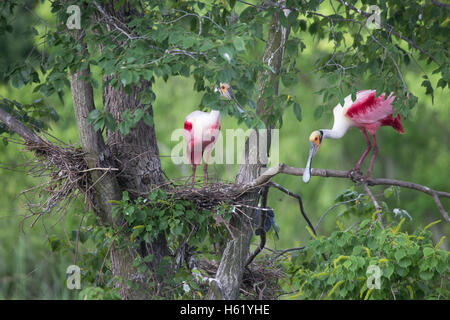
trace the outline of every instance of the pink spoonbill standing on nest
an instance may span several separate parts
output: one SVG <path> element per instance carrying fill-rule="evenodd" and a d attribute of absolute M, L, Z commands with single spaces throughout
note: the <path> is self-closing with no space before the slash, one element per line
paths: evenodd
<path fill-rule="evenodd" d="M 317 130 L 312 132 L 309 138 L 310 144 L 309 156 L 303 177 L 303 181 L 306 183 L 310 180 L 312 159 L 320 147 L 323 139 L 339 139 L 343 137 L 349 128 L 354 126 L 361 130 L 367 143 L 367 148 L 352 170 L 359 171 L 362 163 L 372 148 L 372 144 L 367 134 L 366 130 L 371 134 L 373 142 L 373 153 L 366 177 L 370 176 L 372 171 L 375 159 L 377 155 L 378 149 L 375 136 L 377 129 L 381 126 L 390 126 L 400 133 L 404 133 L 399 114 L 393 119 L 393 112 L 392 103 L 395 98 L 392 93 L 385 99 L 385 95 L 383 92 L 379 97 L 375 98 L 376 90 L 366 90 L 357 92 L 356 100 L 352 101 L 351 95 L 346 96 L 344 106 L 338 105 L 333 109 L 334 119 L 333 129 L 323 129 Z"/>
<path fill-rule="evenodd" d="M 207 169 L 209 156 L 217 140 L 220 130 L 220 112 L 212 109 L 210 113 L 197 110 L 191 113 L 185 118 L 184 127 L 184 134 L 187 145 L 187 154 L 188 160 L 192 167 L 192 185 L 194 187 L 196 167 L 201 164 L 204 154 L 206 154 L 203 170 L 203 186 L 206 186 L 207 176 Z M 228 100 L 235 100 L 234 96 L 229 85 L 221 83 L 219 87 L 214 90 L 217 91 Z"/>

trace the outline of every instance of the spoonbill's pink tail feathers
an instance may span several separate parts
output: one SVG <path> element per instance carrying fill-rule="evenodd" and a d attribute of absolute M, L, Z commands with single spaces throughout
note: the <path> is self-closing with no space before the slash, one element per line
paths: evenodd
<path fill-rule="evenodd" d="M 404 132 L 403 125 L 402 127 L 401 119 L 399 114 L 398 113 L 395 119 L 392 119 L 392 115 L 388 116 L 381 121 L 382 125 L 385 126 L 392 126 L 398 133 L 403 134 Z"/>

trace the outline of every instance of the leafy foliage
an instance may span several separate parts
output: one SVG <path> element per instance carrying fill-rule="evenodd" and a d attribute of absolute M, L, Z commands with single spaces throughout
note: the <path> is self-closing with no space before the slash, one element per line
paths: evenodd
<path fill-rule="evenodd" d="M 291 28 L 281 75 L 281 81 L 289 95 L 283 92 L 276 96 L 271 85 L 262 89 L 263 95 L 272 111 L 266 121 L 281 126 L 281 118 L 285 109 L 291 106 L 298 120 L 302 119 L 299 98 L 288 91 L 300 80 L 297 75 L 302 73 L 297 66 L 298 55 L 306 48 L 302 38 L 303 32 L 308 32 L 319 40 L 323 39 L 333 44 L 333 51 L 319 56 L 314 65 L 328 85 L 316 93 L 322 95 L 323 104 L 318 106 L 314 116 L 318 118 L 337 102 L 342 103 L 345 96 L 365 88 L 358 86 L 364 79 L 378 92 L 394 92 L 398 98 L 395 103 L 402 116 L 407 117 L 418 99 L 406 86 L 402 71 L 402 65 L 415 64 L 423 73 L 425 93 L 432 95 L 436 87 L 448 88 L 450 70 L 448 60 L 446 11 L 434 6 L 429 2 L 423 4 L 394 0 L 377 2 L 383 27 L 371 30 L 366 24 L 369 2 L 362 0 L 362 8 L 355 8 L 353 3 L 338 1 L 329 5 L 318 1 L 290 0 L 285 3 L 290 12 L 286 17 L 282 7 L 276 5 L 246 6 L 235 1 L 226 2 L 176 1 L 146 2 L 127 22 L 112 18 L 111 11 L 122 9 L 124 2 L 116 2 L 113 8 L 95 1 L 85 1 L 79 4 L 83 13 L 81 25 L 86 34 L 84 40 L 88 45 L 89 55 L 80 55 L 80 48 L 65 25 L 69 15 L 63 2 L 52 2 L 52 10 L 60 23 L 44 35 L 47 46 L 51 49 L 48 55 L 29 59 L 24 64 L 8 66 L 3 73 L 15 88 L 19 88 L 27 84 L 38 83 L 34 90 L 46 96 L 61 92 L 68 83 L 67 72 L 86 68 L 90 65 L 99 67 L 103 75 L 114 75 L 106 84 L 131 94 L 132 86 L 139 86 L 141 82 L 178 75 L 195 78 L 194 90 L 204 93 L 202 108 L 217 108 L 243 121 L 250 127 L 260 127 L 261 122 L 256 112 L 254 102 L 258 96 L 255 80 L 261 70 L 270 70 L 271 66 L 253 58 L 254 53 L 260 53 L 264 39 L 263 26 L 268 24 L 273 13 L 277 14 L 282 26 Z M 123 117 L 117 127 L 106 112 L 94 111 L 90 117 L 97 130 L 105 125 L 111 130 L 119 130 L 126 135 L 139 116 Z M 219 81 L 231 84 L 241 105 L 251 106 L 241 115 L 233 106 L 220 100 L 213 90 Z M 1 7 L 0 32 L 13 32 L 6 15 L 15 11 L 16 2 L 6 1 Z M 442 75 L 434 86 L 420 64 L 421 59 L 436 66 L 433 72 Z M 141 97 L 142 104 L 150 104 L 154 99 L 153 92 L 145 92 Z M 97 80 L 90 78 L 94 87 L 98 87 Z M 111 26 L 111 32 L 105 28 L 105 21 Z M 102 19 L 91 19 L 93 14 L 99 15 Z M 38 75 L 38 66 L 42 76 Z"/>
<path fill-rule="evenodd" d="M 424 95 L 434 96 L 437 88 L 448 90 L 450 70 L 448 59 L 448 11 L 433 5 L 432 1 L 402 1 L 398 0 L 350 1 L 286 0 L 286 8 L 271 2 L 254 5 L 238 1 L 146 1 L 111 1 L 71 1 L 82 9 L 81 25 L 86 47 L 74 41 L 74 31 L 69 31 L 65 24 L 69 16 L 65 2 L 53 1 L 50 7 L 57 23 L 38 27 L 27 25 L 23 34 L 40 39 L 44 45 L 37 50 L 40 54 L 30 54 L 17 63 L 0 63 L 1 78 L 17 90 L 30 86 L 33 92 L 45 98 L 30 102 L 1 99 L 0 106 L 24 123 L 47 130 L 51 122 L 58 119 L 57 112 L 44 101 L 56 93 L 61 101 L 65 90 L 69 89 L 68 73 L 89 68 L 96 69 L 109 79 L 101 84 L 93 75 L 86 79 L 97 89 L 107 85 L 130 94 L 144 82 L 167 81 L 170 77 L 179 76 L 194 79 L 193 89 L 203 94 L 200 109 L 218 109 L 252 128 L 260 128 L 266 124 L 281 127 L 284 113 L 290 108 L 298 121 L 303 119 L 304 98 L 293 90 L 309 74 L 321 76 L 321 89 L 315 92 L 323 99 L 314 112 L 315 119 L 319 119 L 347 96 L 369 86 L 379 92 L 394 92 L 396 112 L 405 118 L 410 117 L 420 95 L 407 87 L 404 74 L 406 68 L 417 68 Z M 432 243 L 430 231 L 423 229 L 411 234 L 400 232 L 400 225 L 383 228 L 376 222 L 366 219 L 345 232 L 342 226 L 328 238 L 320 237 L 309 242 L 305 250 L 286 263 L 290 284 L 298 290 L 297 298 L 448 298 L 448 254 Z M 215 220 L 220 215 L 226 221 L 231 216 L 226 203 L 215 212 L 196 211 L 192 203 L 170 199 L 161 189 L 145 197 L 131 200 L 125 192 L 123 199 L 115 204 L 116 218 L 124 220 L 123 235 L 111 227 L 99 226 L 94 217 L 88 219 L 88 228 L 71 232 L 72 241 L 90 244 L 94 248 L 80 255 L 85 283 L 100 283 L 95 287 L 87 287 L 79 294 L 83 299 L 118 298 L 112 286 L 113 277 L 105 258 L 112 243 L 124 246 L 137 246 L 137 240 L 148 243 L 162 233 L 169 241 L 171 256 L 161 264 L 161 273 L 167 272 L 168 266 L 176 264 L 176 252 L 181 245 L 189 245 L 207 256 L 213 244 L 220 244 L 226 232 Z M 148 126 L 153 126 L 154 120 L 147 111 L 156 98 L 155 93 L 150 90 L 140 93 L 139 98 L 144 107 L 133 112 L 127 110 L 117 119 L 103 106 L 98 106 L 87 118 L 96 130 L 118 131 L 125 137 L 142 118 Z M 275 14 L 283 27 L 291 29 L 280 74 L 281 84 L 277 88 L 270 83 L 264 88 L 256 88 L 258 74 L 265 78 L 274 68 L 261 58 L 266 41 L 266 31 Z M 175 288 L 175 297 L 199 298 L 206 290 L 196 284 L 190 271 L 181 266 L 172 273 L 167 273 L 167 284 Z M 344 215 L 364 216 L 373 212 L 372 206 L 353 189 L 343 192 L 336 201 L 347 203 Z M 3 1 L 0 5 L 0 35 L 11 34 L 16 30 L 12 19 L 23 1 Z M 213 91 L 219 82 L 228 82 L 235 90 L 236 98 L 246 111 L 241 114 L 227 101 L 222 100 Z M 377 265 L 383 270 L 381 290 L 369 290 L 366 283 L 368 265 Z M 379 29 L 370 29 L 366 24 L 371 3 L 378 5 L 382 24 Z M 308 73 L 298 67 L 304 50 L 315 49 L 313 69 Z M 49 237 L 49 245 L 52 251 L 77 250 L 74 246 L 66 246 L 62 238 Z M 136 258 L 133 267 L 144 271 L 154 256 Z M 255 100 L 265 98 L 267 113 L 258 115 Z M 114 15 L 127 10 L 134 12 L 123 19 Z M 395 189 L 386 189 L 385 197 L 398 193 Z M 0 134 L 11 134 L 0 123 Z M 397 209 L 399 215 L 410 216 L 405 210 Z M 313 37 L 313 42 L 304 41 L 307 36 Z M 383 204 L 386 213 L 391 211 Z M 323 261 L 323 253 L 329 260 Z"/>
<path fill-rule="evenodd" d="M 289 284 L 297 288 L 297 293 L 291 297 L 307 299 L 448 299 L 450 294 L 448 280 L 449 274 L 448 263 L 449 258 L 447 252 L 438 248 L 440 243 L 435 245 L 432 240 L 432 235 L 427 227 L 417 230 L 412 234 L 400 231 L 401 225 L 405 222 L 404 217 L 400 223 L 382 228 L 379 222 L 366 218 L 355 227 L 345 230 L 339 225 L 339 230 L 334 232 L 328 237 L 320 237 L 309 242 L 303 252 L 293 257 L 285 266 L 290 275 Z M 378 267 L 380 279 L 379 288 L 372 287 L 374 278 L 370 266 Z M 323 260 L 323 255 L 328 256 L 328 261 Z"/>
<path fill-rule="evenodd" d="M 183 298 L 198 298 L 206 294 L 207 288 L 201 286 L 195 281 L 194 272 L 200 272 L 200 270 L 189 267 L 188 257 L 184 257 L 184 247 L 189 248 L 188 252 L 205 255 L 211 258 L 218 254 L 215 250 L 211 250 L 211 246 L 219 248 L 224 245 L 228 230 L 224 225 L 232 218 L 231 207 L 224 204 L 214 212 L 205 210 L 199 211 L 192 202 L 184 200 L 175 200 L 162 189 L 157 189 L 149 194 L 147 198 L 140 197 L 131 202 L 128 192 L 124 192 L 122 201 L 111 201 L 114 205 L 114 218 L 124 222 L 121 226 L 113 229 L 107 228 L 109 234 L 114 234 L 112 241 L 117 248 L 126 247 L 137 247 L 142 242 L 150 244 L 162 235 L 168 240 L 169 249 L 172 254 L 159 262 L 156 276 L 165 278 L 164 283 L 171 288 L 171 293 Z M 154 262 L 155 256 L 151 254 L 144 257 L 138 256 L 131 265 L 141 273 L 149 272 L 147 264 Z M 164 290 L 154 288 L 156 292 L 160 293 L 153 298 L 164 297 Z M 150 288 L 154 285 L 152 275 L 147 282 Z M 172 271 L 167 270 L 169 265 L 176 266 Z M 103 242 L 101 236 L 97 241 Z M 104 235 L 106 231 L 99 231 Z M 98 230 L 106 230 L 102 227 Z"/>

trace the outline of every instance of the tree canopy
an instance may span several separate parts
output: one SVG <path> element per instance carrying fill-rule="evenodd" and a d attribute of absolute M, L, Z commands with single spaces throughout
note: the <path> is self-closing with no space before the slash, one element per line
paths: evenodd
<path fill-rule="evenodd" d="M 79 298 L 170 299 L 298 298 L 303 299 L 448 299 L 448 254 L 444 235 L 448 230 L 448 143 L 447 106 L 450 70 L 448 41 L 450 5 L 439 1 L 360 0 L 198 1 L 89 0 L 40 2 L 7 0 L 0 3 L 0 44 L 2 48 L 0 100 L 0 131 L 4 145 L 0 151 L 7 159 L 18 159 L 17 143 L 32 155 L 23 174 L 38 177 L 35 192 L 24 216 L 33 226 L 53 213 L 58 221 L 78 217 L 71 235 L 46 236 L 52 251 L 65 255 L 71 254 L 75 265 L 82 266 L 83 286 Z M 220 110 L 224 128 L 279 129 L 279 163 L 267 169 L 267 162 L 249 163 L 250 155 L 261 147 L 247 138 L 241 162 L 219 168 L 214 183 L 192 189 L 185 181 L 186 167 L 170 163 L 171 132 L 181 126 L 188 109 Z M 394 117 L 399 114 L 405 126 L 406 136 L 394 137 L 394 131 L 380 130 L 382 155 L 372 178 L 351 181 L 347 173 L 359 151 L 362 138 L 352 134 L 329 148 L 317 161 L 327 169 L 312 169 L 313 180 L 308 186 L 300 181 L 307 154 L 307 137 L 313 129 L 330 126 L 334 107 L 350 94 L 354 101 L 358 91 L 367 89 L 394 95 Z M 224 100 L 215 90 L 219 83 L 230 83 L 237 101 Z M 372 265 L 378 269 L 382 287 L 370 287 Z M 270 227 L 278 230 L 282 250 L 264 225 L 273 216 Z M 279 191 L 292 202 L 276 203 Z M 341 208 L 337 216 L 330 217 L 334 208 Z M 262 131 L 250 133 L 260 140 Z M 11 297 L 11 289 L 0 294 Z"/>

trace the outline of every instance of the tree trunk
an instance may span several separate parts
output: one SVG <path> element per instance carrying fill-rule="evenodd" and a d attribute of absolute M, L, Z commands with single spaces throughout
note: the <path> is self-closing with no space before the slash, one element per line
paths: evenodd
<path fill-rule="evenodd" d="M 158 187 L 164 182 L 155 131 L 155 126 L 150 127 L 141 119 L 128 135 L 124 136 L 118 131 L 112 132 L 107 130 L 107 138 L 108 144 L 111 148 L 114 157 L 119 162 L 120 172 L 117 176 L 119 184 L 121 190 L 129 192 L 132 200 L 141 195 L 146 196 L 151 191 L 152 187 Z M 120 118 L 124 111 L 128 110 L 132 113 L 139 109 L 143 109 L 145 106 L 141 104 L 138 97 L 140 93 L 146 90 L 151 90 L 151 82 L 143 80 L 140 87 L 132 86 L 132 93 L 128 94 L 121 89 L 117 90 L 105 84 L 112 76 L 105 76 L 103 80 L 103 101 L 105 109 L 111 113 L 118 124 L 121 120 Z M 164 278 L 156 272 L 161 259 L 169 254 L 167 242 L 162 233 L 155 241 L 148 245 L 144 242 L 140 243 L 138 253 L 144 257 L 149 254 L 154 254 L 154 259 L 148 265 L 155 276 L 154 279 L 161 283 Z M 150 106 L 147 111 L 153 118 L 152 106 Z"/>
<path fill-rule="evenodd" d="M 253 230 L 252 225 L 252 219 L 254 218 L 255 210 L 246 208 L 242 210 L 244 214 L 237 211 L 231 222 L 234 230 L 239 230 L 239 234 L 234 234 L 232 239 L 228 241 L 216 274 L 216 278 L 219 284 L 224 299 L 237 299 L 244 272 L 245 264 L 249 255 L 249 248 Z M 267 123 L 265 115 L 270 113 L 271 106 L 267 106 L 265 101 L 262 97 L 264 91 L 268 86 L 272 86 L 276 89 L 275 94 L 277 94 L 279 78 L 284 52 L 285 44 L 288 37 L 289 31 L 282 27 L 275 12 L 273 15 L 263 58 L 263 62 L 268 64 L 274 72 L 266 71 L 259 74 L 258 79 L 258 87 L 260 94 L 257 104 L 257 113 L 266 123 L 269 130 L 273 126 Z M 253 180 L 259 176 L 263 167 L 267 164 L 267 154 L 261 159 L 259 147 L 259 139 L 266 137 L 258 131 L 253 131 L 246 142 L 242 162 L 235 179 L 235 184 L 244 184 Z M 241 200 L 251 206 L 257 206 L 259 198 L 259 191 L 256 190 L 245 195 Z M 210 289 L 207 298 L 210 299 L 217 299 L 214 290 Z M 270 133 L 267 136 L 267 152 L 269 152 L 270 142 Z M 256 164 L 250 162 L 250 159 L 258 159 Z M 256 144 L 250 144 L 250 141 L 256 141 Z"/>
<path fill-rule="evenodd" d="M 160 183 L 162 179 L 161 170 L 154 128 L 144 128 L 145 124 L 142 120 L 126 139 L 118 135 L 105 145 L 101 132 L 95 130 L 87 121 L 88 114 L 95 109 L 92 84 L 82 79 L 89 79 L 90 72 L 89 67 L 71 74 L 71 82 L 74 110 L 80 136 L 80 140 L 89 168 L 102 167 L 114 167 L 118 161 L 123 169 L 123 177 L 117 177 L 113 173 L 94 170 L 90 173 L 95 190 L 94 210 L 101 218 L 102 223 L 109 225 L 118 224 L 112 217 L 112 205 L 109 200 L 121 200 L 123 190 L 133 190 L 144 193 L 149 191 L 151 183 Z M 129 247 L 124 248 L 113 245 L 111 251 L 112 273 L 120 279 L 115 283 L 123 299 L 147 299 L 152 297 L 145 283 L 148 276 L 140 274 L 132 267 L 132 263 L 138 254 L 145 255 L 150 251 L 157 253 L 158 257 L 166 255 L 168 250 L 165 239 L 158 239 L 152 247 L 153 250 L 141 250 L 146 246 L 141 246 L 139 252 Z M 137 100 L 137 95 L 128 96 L 123 91 L 115 92 L 106 86 L 104 97 L 107 107 L 117 116 L 126 109 L 134 109 L 141 107 Z M 143 156 L 136 159 L 130 159 L 131 149 L 148 151 Z M 85 50 L 79 54 L 87 54 L 88 52 L 82 40 L 82 32 L 74 33 L 74 37 Z M 129 281 L 138 285 L 137 289 L 129 286 Z M 143 85 L 142 90 L 148 88 Z"/>

